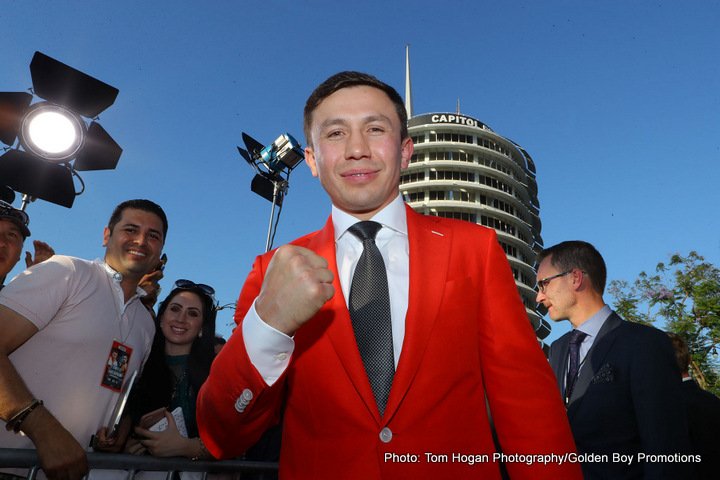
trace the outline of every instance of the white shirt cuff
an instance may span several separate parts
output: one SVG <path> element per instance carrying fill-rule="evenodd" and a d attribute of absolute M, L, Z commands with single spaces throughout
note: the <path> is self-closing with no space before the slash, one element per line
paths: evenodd
<path fill-rule="evenodd" d="M 286 369 L 294 349 L 294 340 L 290 337 L 267 324 L 260 318 L 255 309 L 255 302 L 253 302 L 242 323 L 242 332 L 247 353 L 252 363 L 268 385 L 273 385 Z"/>

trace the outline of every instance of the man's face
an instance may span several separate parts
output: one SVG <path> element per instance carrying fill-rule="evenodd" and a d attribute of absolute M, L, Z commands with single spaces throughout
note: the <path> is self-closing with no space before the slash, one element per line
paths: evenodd
<path fill-rule="evenodd" d="M 108 265 L 126 277 L 139 280 L 144 274 L 153 270 L 158 265 L 164 241 L 162 220 L 153 213 L 138 209 L 126 208 L 123 212 L 120 220 L 115 226 L 112 233 L 107 226 L 104 231 L 104 245 L 106 249 L 105 259 Z"/>
<path fill-rule="evenodd" d="M 413 151 L 411 138 L 400 139 L 400 120 L 392 102 L 382 90 L 366 86 L 355 86 L 341 89 L 324 99 L 313 112 L 310 130 L 312 145 L 305 149 L 306 161 L 313 175 L 317 176 L 336 207 L 362 220 L 367 220 L 393 200 L 398 194 L 400 170 L 407 166 Z"/>
<path fill-rule="evenodd" d="M 554 278 L 547 283 L 543 291 L 539 289 L 536 297 L 536 301 L 543 304 L 548 310 L 548 314 L 552 320 L 557 321 L 571 318 L 572 308 L 576 304 L 573 286 L 573 276 L 572 272 L 566 275 Z M 537 275 L 538 281 L 563 273 L 551 264 L 551 255 L 542 261 L 538 268 Z"/>
<path fill-rule="evenodd" d="M 24 238 L 20 230 L 16 224 L 8 220 L 0 219 L 0 281 L 11 271 L 19 260 L 22 250 Z"/>

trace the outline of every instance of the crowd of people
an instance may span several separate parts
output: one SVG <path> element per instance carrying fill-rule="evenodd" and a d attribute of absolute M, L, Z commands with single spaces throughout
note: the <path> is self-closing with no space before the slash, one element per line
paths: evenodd
<path fill-rule="evenodd" d="M 150 200 L 130 200 L 117 205 L 104 229 L 105 259 L 92 261 L 55 254 L 47 244 L 35 241 L 35 255 L 26 254 L 27 268 L 0 291 L 0 376 L 0 448 L 36 448 L 43 472 L 51 479 L 77 480 L 88 472 L 86 450 L 206 459 L 238 458 L 260 445 L 267 460 L 279 453 L 281 478 L 550 478 L 703 478 L 720 456 L 715 433 L 719 427 L 720 400 L 680 381 L 687 373 L 687 350 L 676 358 L 670 338 L 657 329 L 624 321 L 602 300 L 607 272 L 601 254 L 586 241 L 564 242 L 544 250 L 538 258 L 538 300 L 554 321 L 568 320 L 574 328 L 551 345 L 549 363 L 537 343 L 506 258 L 493 230 L 466 222 L 417 214 L 403 203 L 398 187 L 401 168 L 406 168 L 413 152 L 404 104 L 396 90 L 369 74 L 341 71 L 318 86 L 308 98 L 304 113 L 307 164 L 330 198 L 333 212 L 323 228 L 257 258 L 239 296 L 235 317 L 238 327 L 226 343 L 214 333 L 217 305 L 212 286 L 181 278 L 154 312 L 169 223 L 161 207 Z M 0 203 L 0 280 L 20 259 L 24 241 L 30 234 L 26 213 Z M 125 415 L 117 422 L 111 420 L 116 400 L 137 372 Z M 282 445 L 266 438 L 280 426 Z M 3 480 L 24 474 L 14 469 L 0 474 Z M 498 451 L 506 455 L 503 463 L 491 460 Z M 685 389 L 700 401 L 682 397 Z"/>
<path fill-rule="evenodd" d="M 85 452 L 89 445 L 96 450 L 193 458 L 210 458 L 197 435 L 195 408 L 197 394 L 224 339 L 215 335 L 216 302 L 212 286 L 181 279 L 176 281 L 170 294 L 160 303 L 156 314 L 152 310 L 163 274 L 161 255 L 168 228 L 167 219 L 160 206 L 148 200 L 131 200 L 117 205 L 104 232 L 105 259 L 90 261 L 55 254 L 45 242 L 34 241 L 35 256 L 25 255 L 28 269 L 2 289 L 0 303 L 0 328 L 3 332 L 0 359 L 0 411 L 7 428 L 0 430 L 0 448 L 36 448 L 42 467 L 48 477 L 74 477 L 87 472 Z M 30 235 L 27 214 L 6 203 L 0 204 L 0 278 L 4 278 L 19 260 L 25 239 Z M 127 411 L 116 432 L 108 431 L 108 422 L 122 389 L 134 372 L 142 372 L 130 395 Z M 159 432 L 155 425 L 164 420 L 167 426 Z M 0 473 L 7 477 L 19 471 Z"/>

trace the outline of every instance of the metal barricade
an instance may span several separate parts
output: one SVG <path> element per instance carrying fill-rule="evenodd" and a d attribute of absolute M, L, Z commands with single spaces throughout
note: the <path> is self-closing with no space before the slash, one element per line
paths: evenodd
<path fill-rule="evenodd" d="M 132 480 L 137 472 L 144 471 L 167 472 L 166 480 L 178 480 L 180 472 L 203 472 L 202 480 L 206 480 L 207 474 L 227 474 L 222 477 L 246 480 L 269 480 L 277 478 L 278 463 L 237 460 L 211 461 L 193 461 L 180 457 L 162 458 L 124 454 L 101 453 L 89 452 L 87 456 L 90 470 L 122 470 L 127 471 L 126 480 Z M 35 450 L 29 449 L 0 449 L 0 468 L 25 468 L 29 469 L 27 480 L 35 480 L 39 469 L 38 457 Z"/>

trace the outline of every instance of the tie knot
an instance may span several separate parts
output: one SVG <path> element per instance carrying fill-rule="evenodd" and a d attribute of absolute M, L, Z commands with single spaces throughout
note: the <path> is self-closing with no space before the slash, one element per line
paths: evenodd
<path fill-rule="evenodd" d="M 570 337 L 570 341 L 569 339 L 570 344 L 578 344 L 582 343 L 582 342 L 587 335 L 587 334 L 579 330 L 575 329 L 571 331 Z"/>
<path fill-rule="evenodd" d="M 354 224 L 347 230 L 362 241 L 369 240 L 374 240 L 378 232 L 382 227 L 380 223 L 372 221 L 362 221 Z"/>

